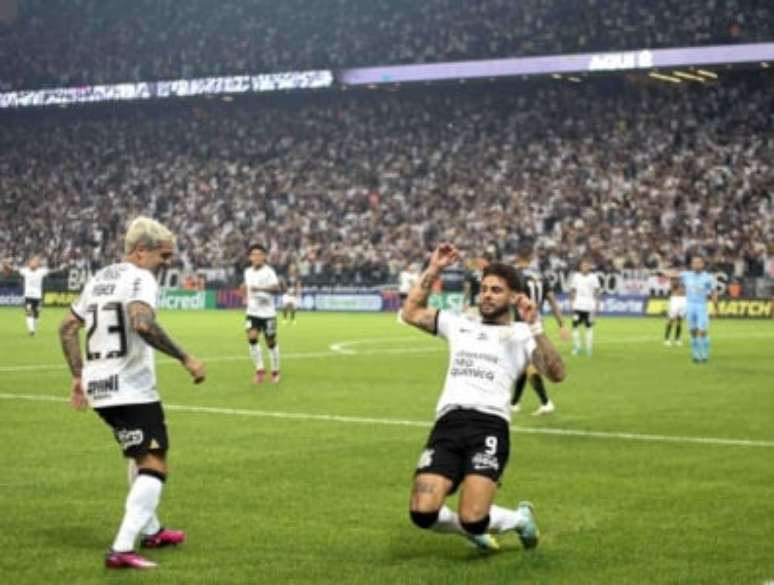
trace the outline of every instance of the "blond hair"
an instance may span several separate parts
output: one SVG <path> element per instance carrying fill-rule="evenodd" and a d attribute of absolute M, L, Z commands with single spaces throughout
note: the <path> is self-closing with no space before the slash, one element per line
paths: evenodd
<path fill-rule="evenodd" d="M 148 217 L 141 216 L 134 219 L 129 225 L 124 240 L 124 252 L 128 254 L 134 251 L 138 246 L 142 246 L 148 249 L 154 249 L 159 248 L 162 242 L 171 242 L 174 247 L 176 239 L 172 232 L 162 224 L 153 219 Z"/>

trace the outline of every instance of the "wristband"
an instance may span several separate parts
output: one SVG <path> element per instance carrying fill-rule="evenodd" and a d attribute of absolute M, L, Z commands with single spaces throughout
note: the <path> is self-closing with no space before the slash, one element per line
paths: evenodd
<path fill-rule="evenodd" d="M 543 327 L 541 321 L 536 322 L 529 325 L 529 328 L 534 337 L 543 333 Z"/>

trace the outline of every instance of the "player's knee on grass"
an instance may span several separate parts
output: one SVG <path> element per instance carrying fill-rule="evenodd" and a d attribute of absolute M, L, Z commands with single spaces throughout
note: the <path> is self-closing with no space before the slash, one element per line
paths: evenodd
<path fill-rule="evenodd" d="M 429 511 L 419 511 L 412 509 L 410 511 L 410 516 L 413 523 L 418 527 L 424 529 L 429 529 L 437 522 L 439 514 L 439 510 Z"/>

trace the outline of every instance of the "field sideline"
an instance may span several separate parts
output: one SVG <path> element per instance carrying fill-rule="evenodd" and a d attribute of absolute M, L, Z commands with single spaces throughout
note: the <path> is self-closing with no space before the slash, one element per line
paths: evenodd
<path fill-rule="evenodd" d="M 408 521 L 407 506 L 411 475 L 428 430 L 447 364 L 444 342 L 396 324 L 392 315 L 300 314 L 297 326 L 280 326 L 283 380 L 279 385 L 253 386 L 240 312 L 161 313 L 161 321 L 174 338 L 208 365 L 208 380 L 202 387 L 191 385 L 181 367 L 160 356 L 158 374 L 171 434 L 171 474 L 161 507 L 162 521 L 188 531 L 189 541 L 180 549 L 150 553 L 162 566 L 153 574 L 107 574 L 100 563 L 121 517 L 125 490 L 124 462 L 105 425 L 92 413 L 73 413 L 65 403 L 69 379 L 54 332 L 65 311 L 45 309 L 38 337 L 28 338 L 20 309 L 0 309 L 0 518 L 0 582 L 9 583 L 211 583 L 358 583 L 761 584 L 774 577 L 774 423 L 774 322 L 718 320 L 712 323 L 712 356 L 709 365 L 691 364 L 688 349 L 662 346 L 663 322 L 657 319 L 602 319 L 597 324 L 594 357 L 571 357 L 563 344 L 569 374 L 566 383 L 548 388 L 559 410 L 549 418 L 530 417 L 537 401 L 531 391 L 525 392 L 525 413 L 514 417 L 512 455 L 497 503 L 510 506 L 525 498 L 534 502 L 544 538 L 536 552 L 523 554 L 514 535 L 503 537 L 504 552 L 484 558 L 459 538 L 420 532 Z"/>

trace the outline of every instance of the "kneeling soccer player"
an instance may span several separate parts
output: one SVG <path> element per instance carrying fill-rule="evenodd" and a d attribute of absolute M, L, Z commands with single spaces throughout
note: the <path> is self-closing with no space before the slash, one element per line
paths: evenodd
<path fill-rule="evenodd" d="M 427 307 L 432 285 L 443 269 L 456 262 L 459 252 L 450 244 L 442 244 L 433 252 L 429 266 L 407 298 L 403 314 L 406 323 L 446 339 L 449 345 L 450 359 L 444 389 L 437 406 L 435 425 L 418 463 L 410 503 L 410 518 L 419 527 L 442 533 L 455 533 L 466 537 L 482 550 L 496 550 L 500 546 L 491 533 L 515 531 L 526 549 L 534 548 L 538 544 L 539 534 L 531 504 L 522 501 L 515 510 L 493 505 L 499 481 L 508 459 L 510 447 L 511 388 L 531 361 L 540 373 L 556 383 L 565 377 L 564 366 L 557 351 L 542 331 L 536 306 L 524 295 L 518 294 L 519 278 L 514 268 L 500 263 L 490 264 L 483 272 L 479 299 L 480 323 Z M 444 504 L 446 497 L 462 487 L 457 514 Z M 515 304 L 525 322 L 514 323 L 510 309 Z"/>
<path fill-rule="evenodd" d="M 75 408 L 82 409 L 89 404 L 110 427 L 125 456 L 129 459 L 129 488 L 123 520 L 104 562 L 108 568 L 152 569 L 155 563 L 133 551 L 138 536 L 143 548 L 155 548 L 182 543 L 185 538 L 184 532 L 162 528 L 156 513 L 167 474 L 168 440 L 164 414 L 157 389 L 153 348 L 179 360 L 197 383 L 204 380 L 206 370 L 200 361 L 182 351 L 167 335 L 154 318 L 159 287 L 153 273 L 168 264 L 173 254 L 174 236 L 162 225 L 149 218 L 137 218 L 126 233 L 124 261 L 104 267 L 87 283 L 80 297 L 72 306 L 72 313 L 62 321 L 59 332 L 63 350 L 73 377 L 70 401 Z M 79 331 L 84 325 L 87 329 L 84 366 L 79 339 Z"/>

